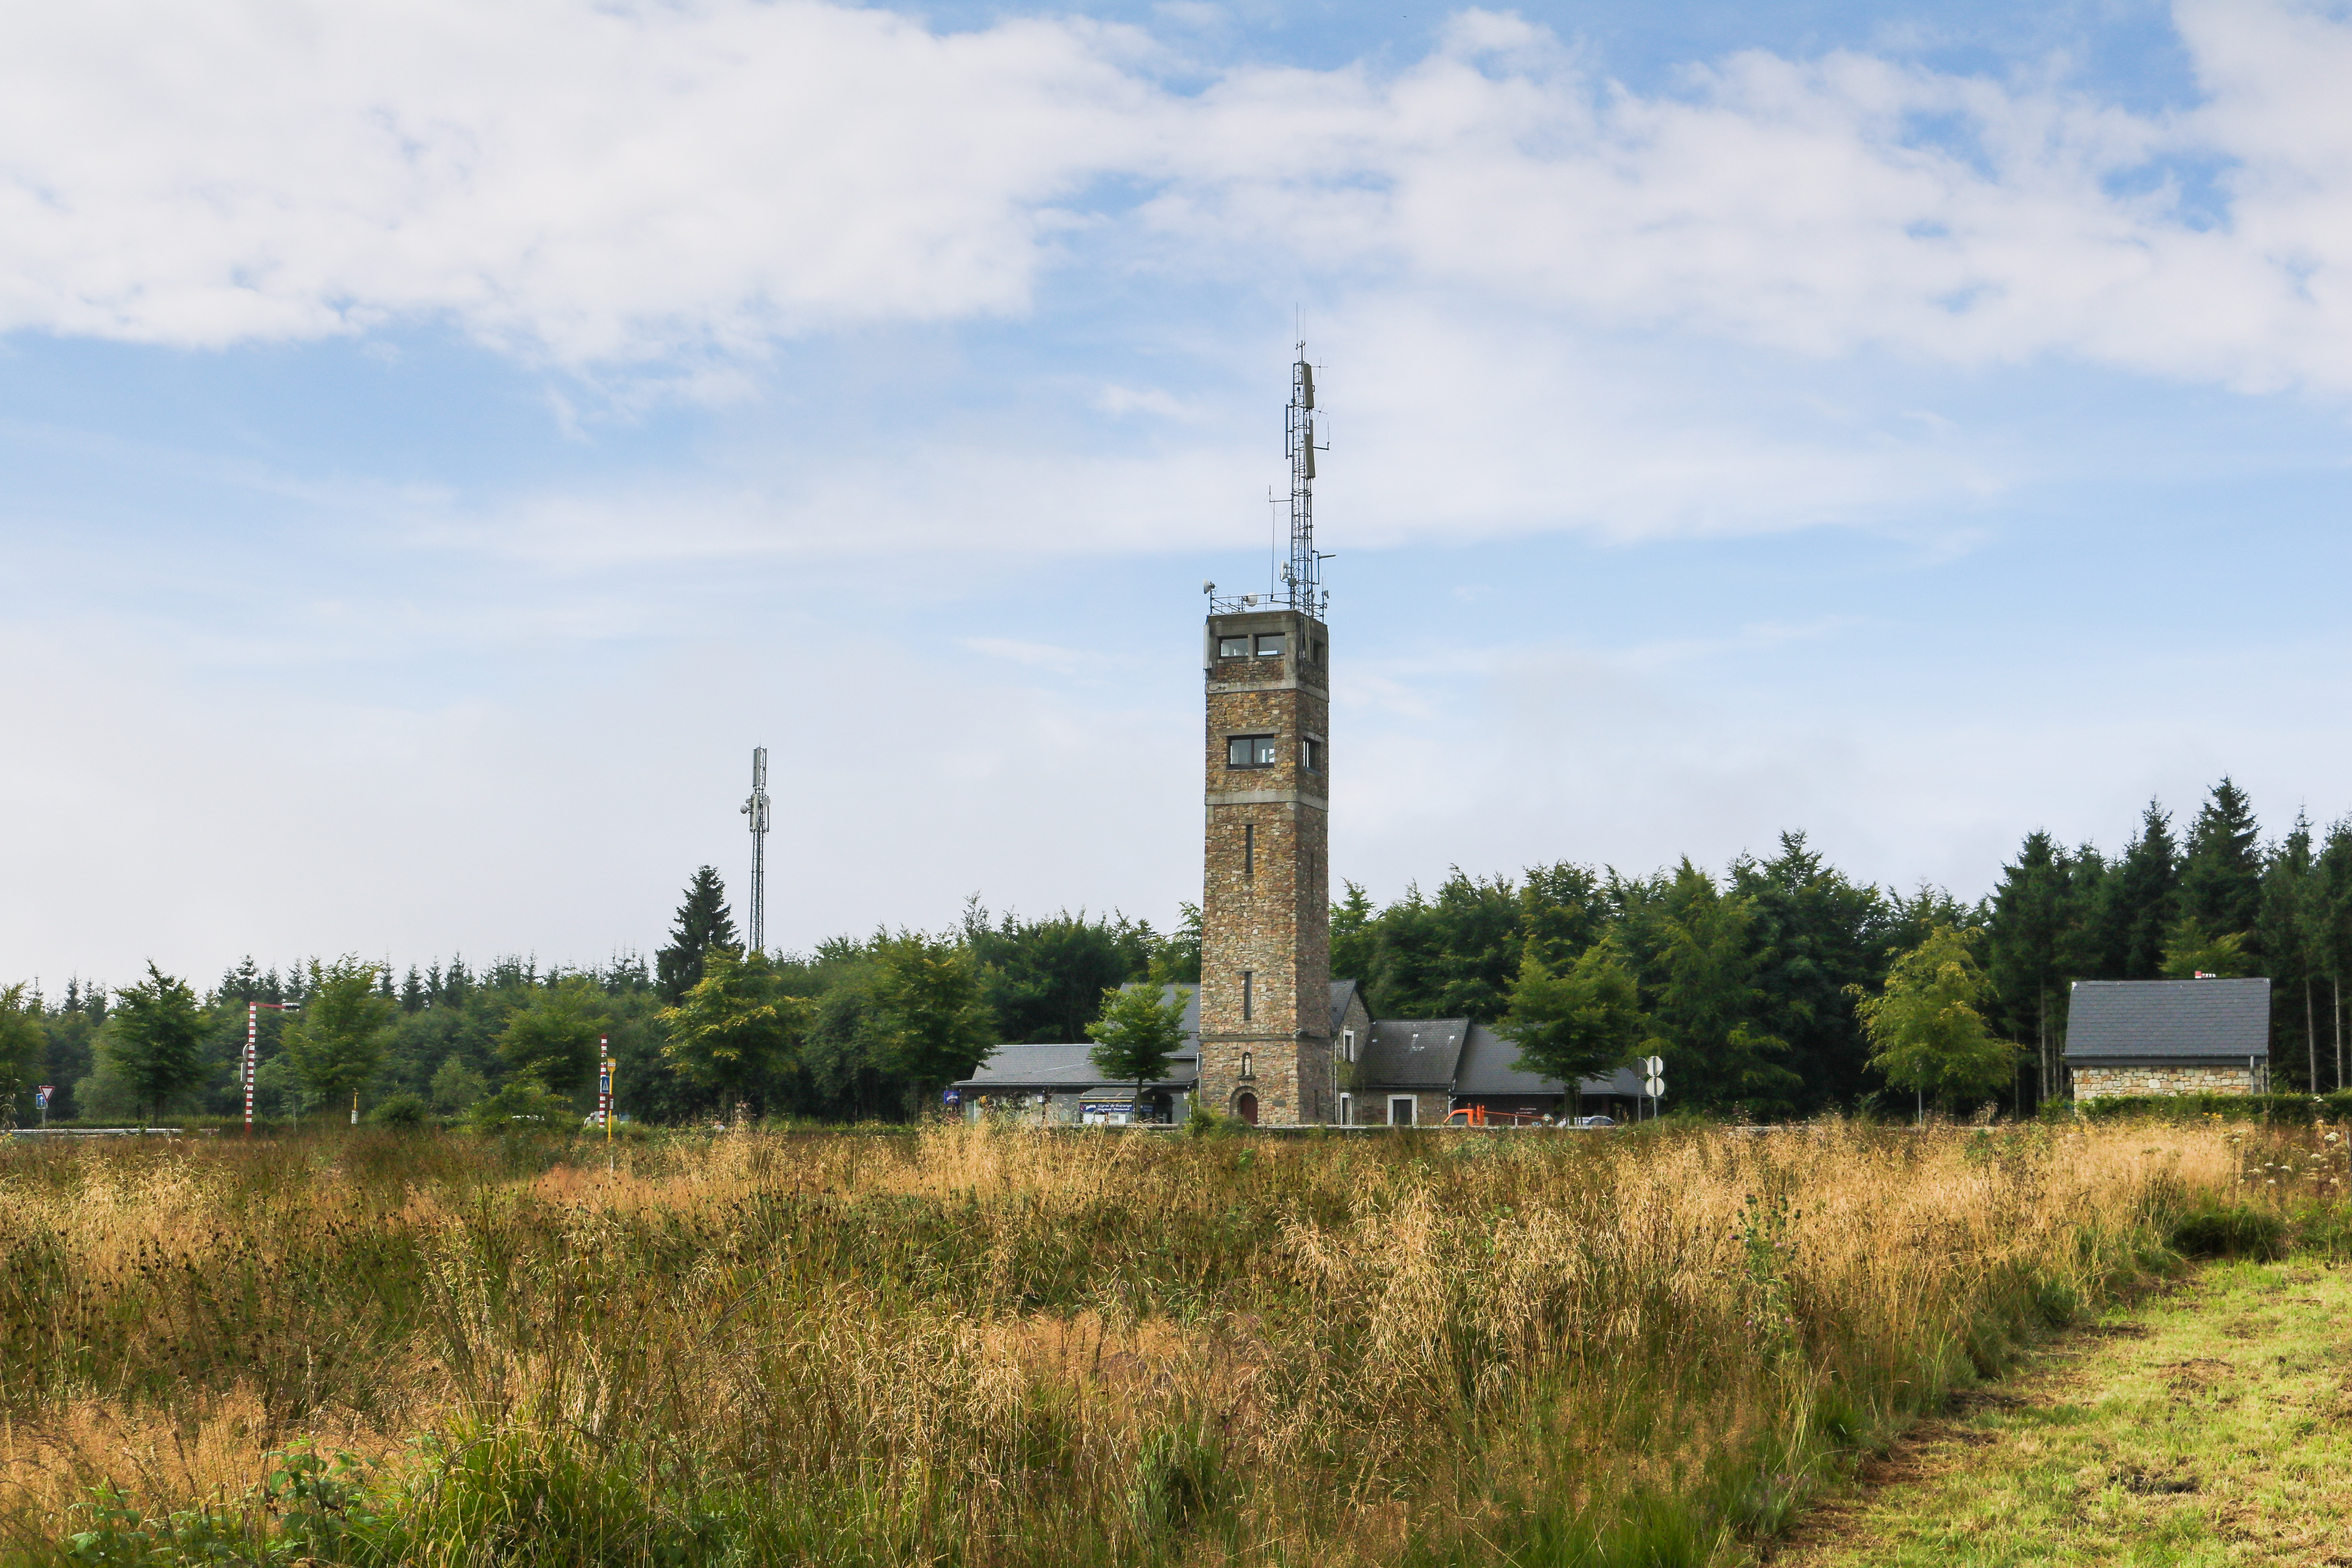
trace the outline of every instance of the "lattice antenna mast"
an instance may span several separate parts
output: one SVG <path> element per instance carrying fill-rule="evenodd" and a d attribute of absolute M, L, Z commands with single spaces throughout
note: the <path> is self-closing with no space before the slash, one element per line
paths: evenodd
<path fill-rule="evenodd" d="M 1290 531 L 1288 560 L 1282 568 L 1283 595 L 1294 608 L 1321 617 L 1328 605 L 1328 595 L 1320 582 L 1320 556 L 1314 546 L 1312 486 L 1317 474 L 1316 453 L 1329 447 L 1316 439 L 1314 369 L 1306 359 L 1304 341 L 1296 344 L 1297 356 L 1293 365 L 1291 398 L 1286 409 L 1286 447 L 1290 464 Z"/>
<path fill-rule="evenodd" d="M 740 810 L 748 816 L 752 843 L 752 865 L 747 923 L 747 952 L 764 952 L 764 841 L 770 827 L 770 798 L 766 790 L 768 754 L 766 747 L 757 747 L 752 753 L 752 793 Z"/>

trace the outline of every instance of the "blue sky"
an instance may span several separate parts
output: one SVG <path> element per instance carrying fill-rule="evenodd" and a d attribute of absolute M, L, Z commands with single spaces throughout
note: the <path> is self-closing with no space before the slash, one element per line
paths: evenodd
<path fill-rule="evenodd" d="M 1728 860 L 1795 827 L 1857 876 L 1979 896 L 2028 829 L 2116 844 L 2152 793 L 2184 811 L 2227 771 L 2272 824 L 2352 812 L 2343 725 L 2352 291 L 2352 17 L 2311 5 L 1563 5 L 1487 11 L 1264 4 L 903 7 L 534 4 L 47 8 L 0 26 L 0 976 L 129 978 L 148 958 L 207 977 L 242 952 L 596 959 L 655 943 L 694 865 L 741 877 L 749 748 L 776 754 L 770 936 L 788 947 L 882 922 L 943 926 L 973 891 L 996 909 L 1116 908 L 1164 923 L 1197 889 L 1198 588 L 1262 579 L 1293 321 L 1303 323 L 1332 421 L 1318 512 L 1333 582 L 1335 870 L 1386 899 L 1448 869 Z"/>

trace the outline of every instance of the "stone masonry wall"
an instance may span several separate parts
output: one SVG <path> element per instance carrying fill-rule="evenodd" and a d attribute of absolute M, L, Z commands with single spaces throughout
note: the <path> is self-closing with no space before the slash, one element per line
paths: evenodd
<path fill-rule="evenodd" d="M 2135 1065 L 2102 1067 L 2076 1065 L 2072 1068 L 2074 1099 L 2084 1101 L 2120 1097 L 2195 1095 L 2244 1096 L 2253 1091 L 2247 1067 L 2195 1064 L 2158 1066 Z"/>
<path fill-rule="evenodd" d="M 1326 630 L 1310 618 L 1286 610 L 1211 617 L 1210 637 L 1282 632 L 1287 642 L 1282 658 L 1215 659 L 1208 669 L 1204 753 L 1206 789 L 1200 1081 L 1202 1104 L 1228 1112 L 1244 1088 L 1256 1096 L 1260 1123 L 1273 1125 L 1327 1121 L 1332 1112 L 1328 996 L 1328 742 L 1319 771 L 1305 767 L 1300 742 L 1307 736 L 1327 743 L 1328 692 L 1322 667 L 1300 656 L 1325 642 Z M 1273 734 L 1275 763 L 1264 767 L 1231 767 L 1227 742 L 1235 734 Z M 1252 974 L 1250 1016 L 1243 1017 L 1243 973 Z"/>

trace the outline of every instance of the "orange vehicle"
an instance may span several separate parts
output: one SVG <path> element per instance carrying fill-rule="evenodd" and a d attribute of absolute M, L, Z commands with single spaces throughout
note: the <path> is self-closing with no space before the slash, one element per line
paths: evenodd
<path fill-rule="evenodd" d="M 1543 1119 L 1539 1113 L 1532 1111 L 1491 1111 L 1483 1104 L 1456 1108 L 1446 1116 L 1442 1125 L 1469 1127 L 1507 1126 L 1530 1126 L 1539 1124 Z"/>

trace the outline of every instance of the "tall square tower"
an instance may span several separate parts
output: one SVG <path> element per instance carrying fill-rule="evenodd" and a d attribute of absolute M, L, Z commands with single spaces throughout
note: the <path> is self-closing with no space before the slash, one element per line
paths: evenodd
<path fill-rule="evenodd" d="M 1329 1009 L 1329 900 L 1328 867 L 1329 658 L 1327 627 L 1318 616 L 1294 605 L 1230 609 L 1213 605 L 1206 624 L 1206 811 L 1199 1054 L 1199 1102 L 1219 1111 L 1269 1125 L 1328 1121 L 1336 1108 Z"/>

